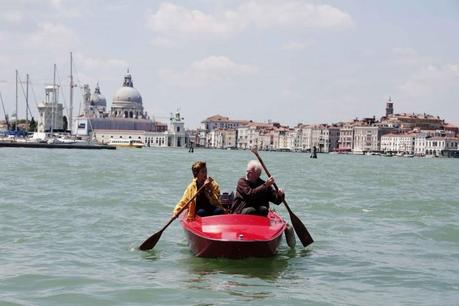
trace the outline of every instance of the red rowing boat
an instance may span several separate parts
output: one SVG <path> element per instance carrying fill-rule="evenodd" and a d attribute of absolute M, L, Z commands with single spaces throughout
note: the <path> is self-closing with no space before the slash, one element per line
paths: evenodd
<path fill-rule="evenodd" d="M 270 211 L 267 217 L 252 215 L 228 214 L 205 217 L 196 216 L 194 220 L 190 221 L 186 220 L 187 213 L 181 214 L 181 224 L 187 236 L 190 248 L 195 255 L 201 257 L 220 257 L 233 258 L 256 257 L 267 257 L 275 255 L 283 234 L 286 229 L 287 224 L 283 218 L 273 211 Z"/>

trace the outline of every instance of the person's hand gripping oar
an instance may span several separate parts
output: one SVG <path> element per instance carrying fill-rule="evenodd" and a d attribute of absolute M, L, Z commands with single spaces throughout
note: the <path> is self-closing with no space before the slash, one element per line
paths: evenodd
<path fill-rule="evenodd" d="M 156 233 L 151 236 L 142 243 L 139 247 L 140 250 L 144 251 L 149 250 L 155 247 L 161 236 L 163 231 L 182 213 L 197 196 L 212 180 L 210 177 L 197 191 L 193 197 L 176 213 L 163 228 Z"/>
<path fill-rule="evenodd" d="M 290 216 L 291 222 L 296 233 L 303 245 L 305 247 L 314 242 L 313 238 L 312 238 L 307 229 L 300 219 L 294 214 L 284 199 L 283 202 L 288 211 Z M 264 163 L 259 155 L 256 147 L 252 147 L 251 150 L 255 155 L 259 161 L 268 177 L 271 177 L 271 175 L 266 167 Z M 278 188 L 278 187 L 275 182 L 273 185 L 277 192 Z"/>

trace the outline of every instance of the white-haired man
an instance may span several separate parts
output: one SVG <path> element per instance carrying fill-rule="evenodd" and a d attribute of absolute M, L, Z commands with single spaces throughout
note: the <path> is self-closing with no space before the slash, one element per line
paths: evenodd
<path fill-rule="evenodd" d="M 262 167 L 260 163 L 255 160 L 250 160 L 247 166 L 246 176 L 239 179 L 236 189 L 236 195 L 232 209 L 232 213 L 243 214 L 252 214 L 266 216 L 269 210 L 269 202 L 279 205 L 284 200 L 284 192 L 280 189 L 277 191 L 273 188 L 274 178 L 270 177 L 265 181 L 260 178 Z"/>

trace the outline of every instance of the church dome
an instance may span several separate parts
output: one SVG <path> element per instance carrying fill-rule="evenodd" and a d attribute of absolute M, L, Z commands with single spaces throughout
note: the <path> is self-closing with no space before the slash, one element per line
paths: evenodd
<path fill-rule="evenodd" d="M 113 100 L 114 104 L 119 103 L 130 103 L 134 102 L 135 103 L 142 104 L 142 98 L 138 90 L 132 87 L 121 87 L 115 94 L 113 98 Z"/>
<path fill-rule="evenodd" d="M 113 106 L 116 107 L 123 107 L 123 108 L 131 106 L 135 108 L 142 105 L 142 98 L 138 90 L 134 88 L 131 76 L 129 73 L 127 73 L 124 80 L 123 86 L 117 90 L 113 98 Z"/>
<path fill-rule="evenodd" d="M 97 83 L 97 85 L 93 94 L 91 95 L 90 100 L 90 104 L 94 106 L 105 107 L 106 107 L 107 103 L 106 102 L 106 98 L 101 94 L 99 85 Z"/>

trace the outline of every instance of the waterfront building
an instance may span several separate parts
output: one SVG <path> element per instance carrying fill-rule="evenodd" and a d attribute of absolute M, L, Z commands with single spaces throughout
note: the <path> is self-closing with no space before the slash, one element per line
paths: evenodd
<path fill-rule="evenodd" d="M 56 131 L 62 131 L 68 127 L 64 127 L 63 105 L 58 101 L 59 93 L 59 89 L 57 85 L 50 86 L 45 86 L 45 98 L 38 106 L 38 111 L 39 113 L 37 131 L 40 133 L 46 133 Z"/>
<path fill-rule="evenodd" d="M 292 131 L 290 128 L 281 126 L 281 127 L 271 130 L 274 135 L 273 139 L 274 141 L 274 149 L 280 150 L 283 151 L 288 151 L 293 150 L 294 146 L 294 139 Z"/>
<path fill-rule="evenodd" d="M 207 131 L 204 129 L 197 129 L 196 134 L 196 144 L 197 146 L 206 147 L 207 145 Z"/>
<path fill-rule="evenodd" d="M 417 156 L 422 157 L 426 155 L 426 152 L 427 138 L 431 138 L 426 133 L 420 132 L 418 133 L 416 133 L 416 135 L 414 139 L 414 152 L 415 156 Z"/>
<path fill-rule="evenodd" d="M 438 157 L 441 156 L 448 156 L 448 157 L 452 156 L 459 157 L 459 138 L 453 137 L 440 137 L 436 136 L 432 137 L 426 139 L 426 155 L 430 155 Z"/>
<path fill-rule="evenodd" d="M 234 148 L 238 147 L 238 128 L 243 127 L 251 121 L 244 120 L 233 120 L 228 117 L 222 116 L 217 114 L 207 118 L 201 122 L 201 127 L 197 131 L 196 142 L 198 146 L 209 147 L 213 148 L 217 147 Z M 213 130 L 219 130 L 221 131 L 211 134 Z M 228 133 L 222 132 L 227 130 L 232 131 Z M 246 148 L 248 146 L 242 145 Z"/>
<path fill-rule="evenodd" d="M 327 140 L 325 139 L 329 137 L 325 137 L 326 132 L 325 130 L 325 126 L 321 125 L 315 125 L 312 127 L 312 131 L 311 138 L 312 136 L 311 142 L 313 147 L 316 147 L 318 153 L 319 152 L 326 152 L 326 146 L 325 144 Z"/>
<path fill-rule="evenodd" d="M 259 131 L 258 142 L 258 149 L 261 150 L 274 150 L 275 146 L 278 141 L 278 136 L 277 138 L 273 130 L 274 129 L 266 129 L 266 128 Z"/>
<path fill-rule="evenodd" d="M 340 128 L 336 126 L 332 126 L 324 124 L 317 125 L 311 126 L 311 134 L 310 149 L 315 146 L 317 148 L 317 152 L 323 152 L 327 153 L 333 151 L 335 151 L 338 147 L 339 138 L 339 134 Z"/>
<path fill-rule="evenodd" d="M 458 136 L 459 132 L 459 128 L 455 125 L 450 123 L 446 123 L 443 125 L 443 129 L 445 133 L 445 136 L 450 137 L 454 137 Z"/>
<path fill-rule="evenodd" d="M 351 123 L 346 123 L 340 128 L 339 132 L 338 149 L 338 151 L 345 152 L 351 152 L 353 148 L 354 131 L 353 124 Z"/>
<path fill-rule="evenodd" d="M 258 148 L 259 148 L 261 144 L 260 141 L 260 137 L 259 139 L 260 133 L 262 128 L 258 126 L 255 124 L 249 124 L 248 127 L 247 149 L 249 149 L 254 146 Z"/>
<path fill-rule="evenodd" d="M 291 136 L 293 141 L 293 148 L 291 148 L 295 151 L 303 151 L 302 144 L 302 124 L 297 124 L 299 125 L 295 126 L 291 132 Z"/>
<path fill-rule="evenodd" d="M 301 135 L 300 140 L 301 138 L 301 142 L 300 146 L 302 147 L 302 151 L 311 151 L 313 147 L 312 144 L 312 131 L 313 129 L 311 125 L 303 125 L 301 131 Z"/>
<path fill-rule="evenodd" d="M 328 126 L 327 131 L 327 135 L 328 139 L 326 139 L 325 146 L 327 148 L 327 152 L 331 152 L 335 151 L 339 148 L 339 144 L 340 132 L 341 127 L 333 125 L 332 126 Z"/>
<path fill-rule="evenodd" d="M 229 129 L 225 131 L 225 132 L 223 140 L 223 148 L 228 149 L 230 148 L 231 149 L 237 148 L 237 130 L 235 129 Z"/>
<path fill-rule="evenodd" d="M 222 116 L 217 114 L 217 115 L 212 116 L 207 118 L 201 122 L 201 130 L 205 130 L 209 132 L 215 129 L 237 129 L 237 128 L 246 124 L 250 122 L 246 120 L 230 120 L 229 117 Z"/>
<path fill-rule="evenodd" d="M 225 149 L 232 148 L 236 148 L 236 130 L 234 129 L 223 129 L 217 128 L 219 129 L 214 129 L 208 133 L 207 134 L 207 139 L 208 147 L 213 148 Z"/>
<path fill-rule="evenodd" d="M 223 144 L 223 129 L 212 129 L 214 130 L 208 132 L 206 135 L 207 141 L 206 141 L 208 149 L 209 148 L 222 148 Z"/>
<path fill-rule="evenodd" d="M 168 142 L 168 146 L 173 147 L 182 147 L 186 146 L 186 133 L 183 120 L 185 119 L 180 116 L 180 112 L 177 110 L 176 114 L 171 114 L 170 119 L 169 129 L 167 133 Z"/>
<path fill-rule="evenodd" d="M 85 86 L 84 101 L 84 111 L 76 120 L 73 133 L 78 136 L 89 136 L 101 143 L 108 143 L 113 139 L 130 139 L 141 140 L 148 147 L 186 147 L 187 141 L 183 119 L 178 111 L 173 116 L 171 113 L 169 129 L 167 124 L 152 120 L 144 110 L 142 102 L 142 97 L 139 91 L 134 87 L 131 74 L 129 72 L 124 76 L 124 81 L 121 88 L 116 91 L 113 97 L 113 102 L 109 112 L 106 111 L 106 99 L 101 93 L 99 84 L 91 96 L 88 84 Z"/>
<path fill-rule="evenodd" d="M 236 132 L 236 147 L 240 149 L 247 149 L 254 146 L 261 150 L 278 150 L 311 151 L 314 146 L 318 152 L 331 152 L 335 151 L 350 152 L 361 154 L 368 152 L 389 151 L 389 152 L 422 155 L 426 154 L 426 139 L 436 136 L 447 137 L 453 137 L 457 135 L 458 127 L 446 123 L 440 118 L 425 114 L 421 115 L 395 114 L 393 101 L 390 97 L 386 105 L 386 112 L 379 122 L 374 116 L 344 123 L 311 125 L 299 124 L 293 128 L 270 122 L 266 123 L 258 123 L 250 121 L 236 120 L 231 120 L 227 117 L 219 115 L 212 116 L 202 121 L 201 128 L 196 131 L 196 141 L 205 146 L 223 148 L 228 146 L 225 142 L 226 131 L 234 128 Z"/>
<path fill-rule="evenodd" d="M 354 126 L 354 141 L 353 139 L 354 146 L 352 152 L 355 154 L 364 154 L 367 152 L 375 152 L 380 151 L 380 143 L 382 135 L 384 135 L 397 130 L 397 129 L 385 126 L 371 125 L 373 126 Z"/>
<path fill-rule="evenodd" d="M 381 136 L 381 146 L 380 150 L 384 152 L 399 153 L 412 155 L 415 154 L 415 145 L 416 133 L 402 133 L 398 134 L 392 133 Z"/>
<path fill-rule="evenodd" d="M 418 128 L 423 129 L 441 129 L 445 123 L 440 117 L 426 114 L 409 114 L 403 113 L 405 114 L 393 114 L 381 122 L 389 126 L 410 129 Z"/>
<path fill-rule="evenodd" d="M 238 128 L 237 129 L 237 148 L 240 149 L 245 149 L 249 148 L 248 143 L 249 126 L 242 126 Z"/>

